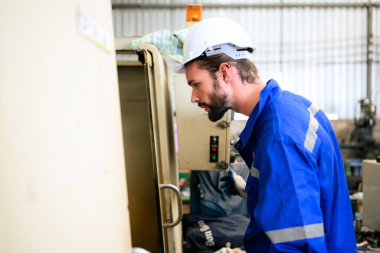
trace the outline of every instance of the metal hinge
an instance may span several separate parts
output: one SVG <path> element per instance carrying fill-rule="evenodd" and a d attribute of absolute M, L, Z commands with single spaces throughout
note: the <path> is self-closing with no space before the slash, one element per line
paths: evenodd
<path fill-rule="evenodd" d="M 226 169 L 227 167 L 227 163 L 225 162 L 220 162 L 216 164 L 216 167 L 219 169 Z"/>

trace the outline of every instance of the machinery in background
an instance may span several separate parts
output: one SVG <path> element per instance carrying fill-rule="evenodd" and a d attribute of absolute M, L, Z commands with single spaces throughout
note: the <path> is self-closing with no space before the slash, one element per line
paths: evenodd
<path fill-rule="evenodd" d="M 373 130 L 376 123 L 376 107 L 369 98 L 364 98 L 359 101 L 360 105 L 361 113 L 359 119 L 355 119 L 354 124 L 354 129 L 351 134 L 349 144 L 342 144 L 341 148 L 345 149 L 349 149 L 349 157 L 360 159 L 375 159 L 380 153 L 380 144 L 376 143 L 373 137 Z"/>
<path fill-rule="evenodd" d="M 376 107 L 368 98 L 364 98 L 359 101 L 362 115 L 361 116 L 358 120 L 355 120 L 355 124 L 356 128 L 354 132 L 353 133 L 352 138 L 353 138 L 359 142 L 365 142 L 372 143 L 373 141 L 373 136 L 372 138 L 373 130 L 374 125 L 375 127 L 376 121 Z"/>
<path fill-rule="evenodd" d="M 349 143 L 340 143 L 341 150 L 347 150 L 345 162 L 348 188 L 351 194 L 351 203 L 353 211 L 353 215 L 355 222 L 355 229 L 357 244 L 359 252 L 367 252 L 367 250 L 376 249 L 380 246 L 380 210 L 377 199 L 380 192 L 379 182 L 380 180 L 380 143 L 376 143 L 373 134 L 374 128 L 376 124 L 376 107 L 369 98 L 364 98 L 359 100 L 360 106 L 360 117 L 354 120 L 354 128 L 349 139 Z M 377 162 L 373 159 L 377 158 Z"/>
<path fill-rule="evenodd" d="M 376 123 L 376 106 L 368 98 L 364 98 L 359 101 L 361 110 L 361 115 L 359 119 L 355 119 L 355 127 L 351 135 L 350 142 L 354 144 L 356 148 L 352 149 L 354 157 L 366 159 L 374 159 L 379 153 L 380 145 L 376 143 L 373 137 L 373 130 Z"/>
<path fill-rule="evenodd" d="M 350 136 L 349 143 L 342 143 L 340 146 L 342 150 L 349 150 L 346 153 L 347 180 L 349 189 L 351 193 L 362 191 L 362 159 L 374 159 L 380 155 L 380 144 L 376 142 L 373 136 L 373 132 L 376 121 L 376 107 L 369 98 L 364 98 L 359 101 L 360 105 L 360 117 L 354 120 L 354 128 Z"/>

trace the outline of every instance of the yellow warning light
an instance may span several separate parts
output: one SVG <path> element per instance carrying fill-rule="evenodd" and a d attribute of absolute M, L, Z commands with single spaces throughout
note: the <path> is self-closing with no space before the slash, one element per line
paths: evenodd
<path fill-rule="evenodd" d="M 200 4 L 187 4 L 186 7 L 186 21 L 189 22 L 197 22 L 202 20 L 202 5 Z"/>

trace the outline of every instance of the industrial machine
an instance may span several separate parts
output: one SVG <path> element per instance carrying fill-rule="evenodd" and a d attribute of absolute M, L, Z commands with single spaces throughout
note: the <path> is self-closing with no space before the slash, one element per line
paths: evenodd
<path fill-rule="evenodd" d="M 218 170 L 227 168 L 229 161 L 229 131 L 230 114 L 226 114 L 222 120 L 216 123 L 210 122 L 205 114 L 195 105 L 190 103 L 191 92 L 184 77 L 180 75 L 173 75 L 156 47 L 148 44 L 141 45 L 137 50 L 129 50 L 130 39 L 126 38 L 116 38 L 117 62 L 122 118 L 130 217 L 131 223 L 131 234 L 133 247 L 141 247 L 153 252 L 182 253 L 182 230 L 181 226 L 182 210 L 178 179 L 179 168 L 184 168 L 192 170 Z M 177 101 L 173 104 L 173 95 Z"/>
<path fill-rule="evenodd" d="M 380 155 L 380 143 L 376 143 L 373 134 L 374 127 L 376 123 L 376 107 L 369 98 L 364 98 L 359 101 L 360 105 L 360 117 L 354 120 L 354 127 L 352 131 L 350 136 L 349 143 L 341 143 L 339 148 L 347 150 L 346 156 L 349 162 L 351 176 L 347 177 L 348 186 L 351 191 L 352 192 L 360 190 L 362 183 L 362 166 L 361 161 L 364 159 L 374 159 Z"/>
<path fill-rule="evenodd" d="M 376 106 L 371 102 L 369 98 L 364 98 L 359 101 L 360 105 L 360 117 L 354 121 L 354 129 L 350 137 L 350 145 L 343 145 L 343 147 L 350 148 L 350 156 L 352 157 L 364 159 L 373 159 L 379 154 L 380 150 L 380 145 L 376 143 L 373 137 L 373 129 L 376 123 Z"/>

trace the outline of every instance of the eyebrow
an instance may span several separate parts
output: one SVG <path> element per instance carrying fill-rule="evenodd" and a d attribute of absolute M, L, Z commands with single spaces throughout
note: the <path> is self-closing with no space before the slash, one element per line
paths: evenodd
<path fill-rule="evenodd" d="M 197 83 L 200 83 L 198 82 L 197 81 L 192 79 L 193 80 L 189 80 L 188 83 L 188 85 L 191 86 Z"/>

